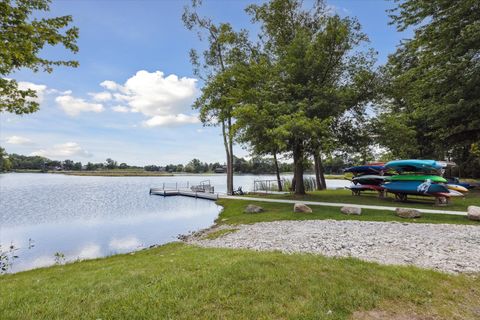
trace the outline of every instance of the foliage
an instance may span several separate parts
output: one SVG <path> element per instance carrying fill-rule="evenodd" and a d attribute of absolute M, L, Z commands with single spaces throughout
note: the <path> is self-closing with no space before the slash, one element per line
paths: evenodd
<path fill-rule="evenodd" d="M 105 163 L 105 167 L 108 169 L 114 169 L 118 167 L 118 162 L 110 158 L 107 158 Z"/>
<path fill-rule="evenodd" d="M 78 52 L 76 41 L 78 37 L 78 28 L 69 26 L 72 21 L 72 16 L 65 16 L 49 18 L 35 18 L 37 12 L 48 12 L 50 0 L 3 0 L 0 5 L 0 110 L 18 114 L 32 113 L 38 110 L 39 104 L 34 100 L 37 96 L 35 91 L 31 89 L 21 90 L 16 81 L 4 77 L 21 68 L 28 68 L 35 72 L 39 71 L 52 72 L 55 66 L 67 66 L 74 67 L 78 66 L 78 61 L 49 60 L 40 56 L 40 52 L 47 46 L 63 45 L 68 50 L 74 53 Z"/>
<path fill-rule="evenodd" d="M 8 155 L 2 147 L 0 147 L 0 172 L 10 171 L 12 166 L 11 160 L 10 159 Z"/>
<path fill-rule="evenodd" d="M 5 249 L 3 249 L 1 244 L 0 247 L 0 275 L 3 274 L 8 273 L 12 266 L 15 260 L 19 258 L 18 252 L 22 249 L 12 243 Z M 27 248 L 28 250 L 32 249 L 35 245 L 33 240 L 31 239 L 32 238 L 28 239 L 28 244 Z"/>
<path fill-rule="evenodd" d="M 222 23 L 216 24 L 209 18 L 199 16 L 197 10 L 202 1 L 193 0 L 191 8 L 186 6 L 182 18 L 185 27 L 190 30 L 196 30 L 201 41 L 205 36 L 209 47 L 200 55 L 192 48 L 190 55 L 195 74 L 201 78 L 204 82 L 201 95 L 194 103 L 194 108 L 200 110 L 200 118 L 204 125 L 221 125 L 227 163 L 227 193 L 232 195 L 233 189 L 233 143 L 235 135 L 234 120 L 234 109 L 239 103 L 237 96 L 236 76 L 238 67 L 247 62 L 249 46 L 248 35 L 246 31 L 235 32 L 229 23 Z"/>
<path fill-rule="evenodd" d="M 480 114 L 477 109 L 480 104 L 480 5 L 478 1 L 472 0 L 449 1 L 445 0 L 434 1 L 422 0 L 401 0 L 391 14 L 392 22 L 400 32 L 410 28 L 414 30 L 413 38 L 402 41 L 395 54 L 391 55 L 384 71 L 386 88 L 383 106 L 385 111 L 380 123 L 384 126 L 384 132 L 390 129 L 400 129 L 398 136 L 403 136 L 395 148 L 393 141 L 387 141 L 386 146 L 396 156 L 402 156 L 444 159 L 454 160 L 460 164 L 462 169 L 466 170 L 476 162 L 468 155 L 472 145 L 480 141 Z"/>
<path fill-rule="evenodd" d="M 370 50 L 362 51 L 361 45 L 369 39 L 360 30 L 360 25 L 355 19 L 329 14 L 323 1 L 317 1 L 311 10 L 305 10 L 300 0 L 273 0 L 261 5 L 251 5 L 247 9 L 253 20 L 261 24 L 261 32 L 258 58 L 251 61 L 245 77 L 251 76 L 257 79 L 252 90 L 254 94 L 246 94 L 247 99 L 240 109 L 237 116 L 243 139 L 253 142 L 254 147 L 269 151 L 273 150 L 288 151 L 294 157 L 295 191 L 300 194 L 304 193 L 303 173 L 303 161 L 308 152 L 318 152 L 323 140 L 328 140 L 331 134 L 330 127 L 334 119 L 351 110 L 361 113 L 365 105 L 372 96 L 375 86 L 375 77 L 372 71 L 375 53 Z M 265 136 L 268 143 L 258 142 Z"/>

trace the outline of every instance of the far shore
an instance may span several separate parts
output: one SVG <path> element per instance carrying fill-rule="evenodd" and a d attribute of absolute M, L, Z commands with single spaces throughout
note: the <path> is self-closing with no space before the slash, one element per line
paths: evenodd
<path fill-rule="evenodd" d="M 205 176 L 214 176 L 225 175 L 225 173 L 216 173 L 210 172 L 200 173 L 178 172 L 151 171 L 137 170 L 127 170 L 115 169 L 113 170 L 98 170 L 92 171 L 88 170 L 56 171 L 50 170 L 45 172 L 41 170 L 15 170 L 10 172 L 15 173 L 44 173 L 59 174 L 79 176 L 101 176 L 136 177 L 141 176 L 145 177 L 154 176 L 163 176 L 167 177 L 176 176 L 190 176 L 194 175 Z M 265 175 L 274 175 L 275 173 L 267 173 L 260 173 L 256 174 L 252 173 L 235 173 L 234 176 L 251 175 L 256 175 L 260 176 Z M 341 180 L 348 179 L 343 175 L 325 175 L 325 179 L 336 179 Z M 281 175 L 293 175 L 293 172 L 282 172 Z M 313 173 L 306 172 L 306 176 Z"/>

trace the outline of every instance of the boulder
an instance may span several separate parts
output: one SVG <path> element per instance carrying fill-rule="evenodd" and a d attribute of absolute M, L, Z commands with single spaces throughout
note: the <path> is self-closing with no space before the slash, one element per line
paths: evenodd
<path fill-rule="evenodd" d="M 353 207 L 345 206 L 340 209 L 343 214 L 350 215 L 361 215 L 361 213 L 362 209 L 359 207 Z"/>
<path fill-rule="evenodd" d="M 472 206 L 469 206 L 467 210 L 468 211 L 467 218 L 471 220 L 480 221 L 480 208 L 479 206 L 475 206 L 471 205 Z"/>
<path fill-rule="evenodd" d="M 302 203 L 295 203 L 294 206 L 294 212 L 303 213 L 312 213 L 312 209 L 306 205 Z"/>
<path fill-rule="evenodd" d="M 263 212 L 263 208 L 262 207 L 251 204 L 250 204 L 245 208 L 244 213 L 259 213 Z"/>
<path fill-rule="evenodd" d="M 420 218 L 422 215 L 420 211 L 414 209 L 402 208 L 396 208 L 395 212 L 397 216 L 404 218 Z"/>

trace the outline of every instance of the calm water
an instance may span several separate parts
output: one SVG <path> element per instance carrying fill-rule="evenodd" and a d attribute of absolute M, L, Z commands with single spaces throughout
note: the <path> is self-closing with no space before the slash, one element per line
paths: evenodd
<path fill-rule="evenodd" d="M 113 254 L 129 252 L 150 246 L 175 240 L 177 235 L 210 226 L 221 209 L 213 201 L 182 197 L 173 197 L 149 196 L 150 187 L 184 185 L 188 182 L 192 185 L 208 178 L 218 192 L 226 192 L 225 175 L 203 176 L 145 177 L 83 177 L 54 174 L 0 174 L 0 244 L 4 248 L 12 243 L 20 249 L 11 271 L 18 271 L 50 265 L 55 262 L 54 254 L 58 252 L 64 254 L 66 261 L 101 257 Z M 235 176 L 235 186 L 242 186 L 245 191 L 252 189 L 254 179 L 274 179 L 273 176 L 250 176 Z M 349 185 L 347 180 L 328 180 L 328 186 L 333 188 Z M 29 239 L 33 239 L 35 247 L 28 249 Z"/>

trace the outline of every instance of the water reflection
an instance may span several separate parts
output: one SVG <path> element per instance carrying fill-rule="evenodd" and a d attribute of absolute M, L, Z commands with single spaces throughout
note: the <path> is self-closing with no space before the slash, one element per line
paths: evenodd
<path fill-rule="evenodd" d="M 155 244 L 159 244 L 175 240 L 177 235 L 210 226 L 218 215 L 220 208 L 213 201 L 181 197 L 170 197 L 150 196 L 148 192 L 151 187 L 160 186 L 163 182 L 172 183 L 196 183 L 209 178 L 217 191 L 225 191 L 225 175 L 209 176 L 140 177 L 80 177 L 51 174 L 1 174 L 0 179 L 0 244 L 4 247 L 13 244 L 21 249 L 18 253 L 20 258 L 15 261 L 12 270 L 13 272 L 51 265 L 55 263 L 55 253 L 62 253 L 67 261 L 94 258 L 129 252 Z M 235 185 L 248 190 L 252 188 L 254 179 L 269 179 L 274 177 L 268 176 L 235 176 Z M 331 180 L 329 186 L 340 187 L 349 183 L 341 180 Z M 29 238 L 35 240 L 35 247 L 27 250 Z"/>

